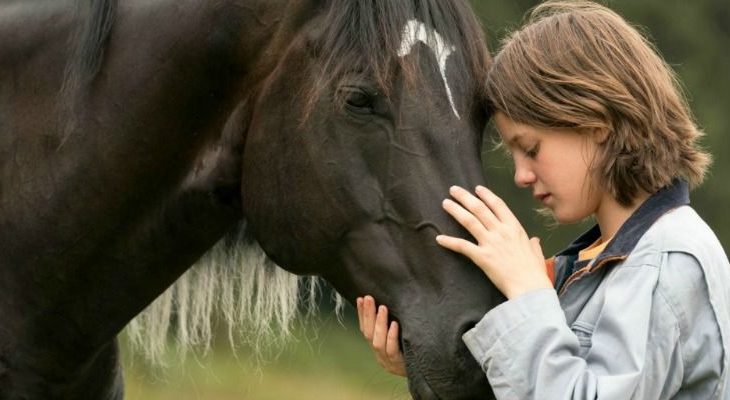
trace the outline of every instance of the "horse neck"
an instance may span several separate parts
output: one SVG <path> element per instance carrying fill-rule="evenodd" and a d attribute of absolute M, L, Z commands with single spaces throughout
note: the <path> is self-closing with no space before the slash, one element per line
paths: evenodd
<path fill-rule="evenodd" d="M 240 205 L 209 196 L 219 188 L 205 185 L 218 180 L 195 174 L 196 162 L 221 142 L 224 127 L 245 90 L 256 85 L 267 65 L 275 64 L 276 47 L 286 42 L 285 33 L 295 31 L 302 18 L 283 11 L 290 1 L 237 0 L 197 3 L 172 1 L 150 2 L 140 1 L 121 2 L 109 47 L 105 49 L 102 69 L 93 82 L 93 96 L 80 97 L 79 110 L 70 109 L 77 121 L 67 139 L 58 120 L 65 115 L 54 106 L 68 99 L 58 97 L 69 52 L 44 46 L 42 38 L 51 35 L 62 44 L 69 40 L 76 17 L 75 2 L 16 3 L 25 16 L 19 34 L 37 48 L 31 51 L 12 40 L 0 40 L 0 54 L 33 54 L 33 58 L 13 76 L 19 83 L 35 81 L 34 101 L 29 103 L 19 89 L 8 92 L 9 107 L 0 103 L 0 114 L 11 109 L 17 114 L 0 133 L 10 141 L 0 140 L 0 153 L 15 151 L 17 161 L 34 160 L 27 165 L 0 164 L 6 184 L 19 190 L 0 194 L 1 217 L 9 228 L 0 233 L 0 290 L 8 300 L 0 309 L 4 319 L 0 343 L 10 343 L 27 364 L 40 371 L 55 357 L 72 356 L 82 365 L 102 346 L 106 346 L 131 318 L 155 298 L 241 219 Z M 205 71 L 210 56 L 200 44 L 215 33 L 230 34 L 219 26 L 230 27 L 237 33 L 233 40 L 209 41 L 214 55 L 224 54 L 231 75 L 215 81 L 216 89 L 203 79 L 192 83 L 179 69 L 189 74 Z M 173 21 L 154 29 L 138 29 L 155 20 L 149 16 L 164 11 L 167 3 L 173 11 L 187 13 L 192 18 Z M 152 54 L 176 48 L 183 55 L 175 60 L 134 52 L 138 47 Z M 126 57 L 138 53 L 143 64 L 129 70 Z M 33 359 L 33 347 L 45 351 L 46 356 Z M 14 56 L 0 60 L 0 68 L 19 58 Z M 5 21 L 9 8 L 0 8 L 0 21 Z M 303 1 L 293 1 L 296 10 L 304 12 Z M 0 87 L 8 87 L 4 74 L 0 74 Z M 39 22 L 60 15 L 51 25 Z M 184 58 L 202 66 L 191 69 Z M 212 100 L 208 95 L 214 88 L 220 92 Z M 0 347 L 0 360 L 8 353 Z M 198 110 L 197 115 L 178 110 Z M 60 140 L 49 146 L 49 137 Z M 195 6 L 206 10 L 184 10 Z M 86 94 L 83 86 L 76 91 Z"/>

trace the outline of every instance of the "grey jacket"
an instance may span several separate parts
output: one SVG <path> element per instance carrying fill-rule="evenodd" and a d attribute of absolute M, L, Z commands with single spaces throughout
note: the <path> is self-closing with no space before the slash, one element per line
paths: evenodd
<path fill-rule="evenodd" d="M 586 266 L 575 262 L 578 251 L 597 239 L 600 233 L 596 227 L 582 236 L 555 258 L 556 290 L 538 290 L 504 303 L 487 313 L 477 325 L 463 335 L 463 340 L 485 372 L 498 399 L 535 399 L 546 400 L 569 399 L 730 399 L 728 371 L 730 343 L 730 265 L 720 243 L 712 231 L 688 204 L 688 190 L 685 182 L 677 181 L 647 200 L 627 221 L 600 255 Z"/>

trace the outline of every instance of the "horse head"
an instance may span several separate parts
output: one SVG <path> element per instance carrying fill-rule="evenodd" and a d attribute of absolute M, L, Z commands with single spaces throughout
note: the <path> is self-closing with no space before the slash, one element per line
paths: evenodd
<path fill-rule="evenodd" d="M 391 317 L 399 321 L 411 392 L 416 398 L 470 399 L 489 395 L 487 379 L 462 342 L 460 336 L 503 298 L 480 271 L 465 259 L 439 247 L 433 238 L 440 233 L 466 235 L 440 207 L 450 185 L 471 187 L 484 181 L 480 159 L 481 137 L 488 117 L 481 90 L 489 60 L 480 28 L 466 3 L 408 2 L 383 2 L 377 8 L 356 2 L 335 2 L 309 21 L 288 41 L 278 62 L 255 91 L 247 106 L 250 114 L 243 157 L 242 192 L 244 214 L 250 230 L 269 257 L 292 273 L 321 275 L 352 303 L 357 296 L 371 294 L 391 309 Z"/>

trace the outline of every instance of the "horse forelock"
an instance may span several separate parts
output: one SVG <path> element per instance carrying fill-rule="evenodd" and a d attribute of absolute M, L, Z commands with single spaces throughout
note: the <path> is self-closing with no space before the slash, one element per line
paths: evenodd
<path fill-rule="evenodd" d="M 330 2 L 320 21 L 315 26 L 319 31 L 316 45 L 322 63 L 318 79 L 314 80 L 310 97 L 316 98 L 335 81 L 353 70 L 366 71 L 386 94 L 390 92 L 393 73 L 401 70 L 409 83 L 417 82 L 421 75 L 415 59 L 401 56 L 404 36 L 408 34 L 409 25 L 416 21 L 425 27 L 429 39 L 426 44 L 442 40 L 453 53 L 458 53 L 460 57 L 451 57 L 448 63 L 453 63 L 465 78 L 470 78 L 477 93 L 466 93 L 483 96 L 487 69 L 490 58 L 482 28 L 467 0 L 444 1 L 440 0 L 374 0 L 368 1 Z"/>
<path fill-rule="evenodd" d="M 292 334 L 291 325 L 301 315 L 309 316 L 316 310 L 318 295 L 320 291 L 320 280 L 315 277 L 299 277 L 276 266 L 266 255 L 256 242 L 247 237 L 244 224 L 237 232 L 221 240 L 191 268 L 128 325 L 126 332 L 133 348 L 142 353 L 153 364 L 163 364 L 163 358 L 173 333 L 178 351 L 182 354 L 193 348 L 208 352 L 214 333 L 214 322 L 219 319 L 226 324 L 229 342 L 234 349 L 239 341 L 246 343 L 260 356 L 265 349 L 282 344 Z M 336 295 L 336 312 L 340 314 L 344 305 L 342 298 Z"/>

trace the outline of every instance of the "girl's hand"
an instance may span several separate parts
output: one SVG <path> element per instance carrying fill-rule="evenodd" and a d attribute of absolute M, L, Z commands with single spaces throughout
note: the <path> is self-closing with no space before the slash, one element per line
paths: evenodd
<path fill-rule="evenodd" d="M 388 372 L 392 374 L 405 377 L 406 376 L 405 363 L 399 347 L 398 334 L 398 324 L 394 320 L 388 328 L 388 312 L 386 307 L 382 305 L 378 308 L 377 315 L 375 309 L 375 300 L 370 295 L 363 298 L 359 297 L 356 300 L 360 329 L 373 350 L 379 364 Z"/>
<path fill-rule="evenodd" d="M 477 244 L 464 239 L 443 235 L 436 236 L 436 240 L 441 246 L 466 256 L 479 266 L 499 290 L 509 299 L 515 298 L 526 292 L 542 288 L 554 288 L 546 272 L 544 257 L 537 238 L 530 239 L 517 219 L 503 201 L 493 193 L 481 185 L 476 188 L 477 197 L 462 188 L 455 186 L 450 189 L 450 194 L 456 201 L 444 200 L 443 208 L 463 226 L 473 236 Z"/>

